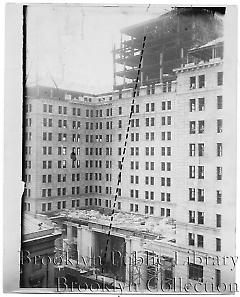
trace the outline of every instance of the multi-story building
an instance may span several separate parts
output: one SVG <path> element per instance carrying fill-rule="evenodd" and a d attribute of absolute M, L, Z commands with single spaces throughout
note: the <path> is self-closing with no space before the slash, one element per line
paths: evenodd
<path fill-rule="evenodd" d="M 163 242 L 150 240 L 143 245 L 132 235 L 132 245 L 124 234 L 126 250 L 137 249 L 162 254 L 169 267 L 163 271 L 165 285 L 172 283 L 173 278 L 179 277 L 185 282 L 204 283 L 211 280 L 216 286 L 223 282 L 234 283 L 234 271 L 230 271 L 230 263 L 217 265 L 216 261 L 227 255 L 234 256 L 235 220 L 235 147 L 232 143 L 228 131 L 232 131 L 235 126 L 235 119 L 232 115 L 231 102 L 235 100 L 227 97 L 223 82 L 223 40 L 219 38 L 188 51 L 192 62 L 173 70 L 176 80 L 140 86 L 133 97 L 133 89 L 116 90 L 106 94 L 95 95 L 41 87 L 29 88 L 27 96 L 26 133 L 25 147 L 26 157 L 25 165 L 26 171 L 25 210 L 34 213 L 43 213 L 60 212 L 65 209 L 74 211 L 78 209 L 96 209 L 106 213 L 114 211 L 126 214 L 139 215 L 143 220 L 150 217 L 161 220 L 165 217 L 171 218 L 176 228 L 176 234 Z M 179 253 L 178 258 L 181 263 L 185 263 L 187 257 L 191 257 L 188 264 L 177 265 L 173 256 L 174 252 Z M 79 239 L 84 232 L 92 233 L 91 228 L 87 231 L 79 230 Z M 103 223 L 100 233 L 108 233 Z M 73 230 L 66 236 L 71 242 Z M 122 237 L 121 232 L 115 231 L 115 236 Z M 77 247 L 85 242 L 74 241 Z M 197 262 L 192 258 L 192 254 L 199 257 Z M 100 241 L 99 237 L 95 234 L 95 242 Z M 210 263 L 204 260 L 209 256 Z"/>

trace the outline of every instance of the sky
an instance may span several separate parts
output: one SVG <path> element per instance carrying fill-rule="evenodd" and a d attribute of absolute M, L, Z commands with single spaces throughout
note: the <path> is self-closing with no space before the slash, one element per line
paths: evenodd
<path fill-rule="evenodd" d="M 32 85 L 37 83 L 41 85 L 53 86 L 56 84 L 58 88 L 62 88 L 96 94 L 111 91 L 113 83 L 113 62 L 112 51 L 114 42 L 119 45 L 121 36 L 120 29 L 158 16 L 170 10 L 171 6 L 161 5 L 123 5 L 114 7 L 95 5 L 90 6 L 77 4 L 33 4 L 28 6 L 27 21 L 27 84 Z"/>

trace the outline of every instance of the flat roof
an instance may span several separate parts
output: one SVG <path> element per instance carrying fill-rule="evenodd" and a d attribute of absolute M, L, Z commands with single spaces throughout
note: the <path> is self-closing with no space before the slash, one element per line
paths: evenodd
<path fill-rule="evenodd" d="M 55 215 L 68 219 L 79 219 L 79 221 L 84 221 L 97 224 L 108 227 L 111 225 L 114 229 L 115 228 L 132 231 L 136 233 L 140 233 L 153 235 L 171 239 L 175 238 L 175 222 L 172 218 L 168 217 L 163 218 L 155 217 L 132 213 L 118 212 L 113 213 L 113 218 L 111 221 L 111 215 L 96 210 L 82 209 L 78 210 L 72 210 L 60 211 Z"/>
<path fill-rule="evenodd" d="M 25 241 L 32 240 L 49 236 L 53 235 L 58 234 L 55 230 L 53 225 L 47 224 L 29 214 L 25 214 L 23 218 L 23 224 L 22 222 L 23 229 L 22 227 L 23 241 Z"/>

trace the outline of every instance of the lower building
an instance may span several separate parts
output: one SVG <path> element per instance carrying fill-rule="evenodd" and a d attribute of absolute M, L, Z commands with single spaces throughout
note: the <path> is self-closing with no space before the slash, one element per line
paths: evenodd
<path fill-rule="evenodd" d="M 54 262 L 49 260 L 53 258 L 55 251 L 55 241 L 61 237 L 61 232 L 55 230 L 53 226 L 42 222 L 41 220 L 37 219 L 30 215 L 26 214 L 23 219 L 22 242 L 20 258 L 21 275 L 20 278 L 20 288 L 51 288 L 55 287 L 54 266 Z"/>

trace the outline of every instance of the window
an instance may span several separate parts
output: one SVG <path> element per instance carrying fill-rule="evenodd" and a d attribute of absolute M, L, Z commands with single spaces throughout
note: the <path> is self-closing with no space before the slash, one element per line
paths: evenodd
<path fill-rule="evenodd" d="M 121 209 L 121 202 L 118 202 L 118 207 L 117 207 L 120 211 Z"/>
<path fill-rule="evenodd" d="M 198 79 L 199 87 L 200 88 L 204 88 L 205 86 L 205 75 L 199 75 Z"/>
<path fill-rule="evenodd" d="M 161 216 L 165 216 L 165 209 L 163 208 L 161 208 L 161 213 L 160 211 Z"/>
<path fill-rule="evenodd" d="M 217 289 L 220 285 L 221 283 L 221 270 L 217 269 L 215 269 L 215 285 Z"/>
<path fill-rule="evenodd" d="M 217 167 L 217 180 L 222 180 L 222 167 Z"/>
<path fill-rule="evenodd" d="M 217 156 L 220 157 L 222 156 L 222 143 L 217 143 Z"/>
<path fill-rule="evenodd" d="M 149 112 L 149 105 L 151 104 L 147 103 L 146 106 L 146 112 Z"/>
<path fill-rule="evenodd" d="M 45 212 L 46 210 L 46 204 L 44 202 L 42 205 L 42 211 Z"/>
<path fill-rule="evenodd" d="M 130 197 L 133 198 L 134 196 L 134 190 L 132 189 L 130 189 Z"/>
<path fill-rule="evenodd" d="M 196 132 L 196 122 L 194 121 L 190 121 L 190 134 L 195 134 Z"/>
<path fill-rule="evenodd" d="M 62 106 L 58 106 L 58 114 L 62 114 Z"/>
<path fill-rule="evenodd" d="M 222 119 L 218 119 L 217 122 L 217 133 L 222 133 L 223 129 L 222 130 L 223 123 Z"/>
<path fill-rule="evenodd" d="M 43 140 L 47 140 L 47 133 L 45 132 L 43 132 Z"/>
<path fill-rule="evenodd" d="M 204 156 L 204 144 L 203 143 L 199 143 L 198 146 L 198 155 L 200 156 Z"/>
<path fill-rule="evenodd" d="M 216 227 L 219 228 L 221 227 L 221 215 L 220 214 L 216 214 Z"/>
<path fill-rule="evenodd" d="M 133 210 L 134 205 L 132 204 L 130 204 L 130 211 L 134 211 Z"/>
<path fill-rule="evenodd" d="M 223 85 L 223 72 L 218 72 L 217 75 L 217 85 L 219 86 Z"/>
<path fill-rule="evenodd" d="M 198 200 L 199 202 L 203 202 L 204 200 L 204 189 L 198 189 Z"/>
<path fill-rule="evenodd" d="M 202 212 L 198 212 L 198 224 L 204 224 L 204 213 Z"/>
<path fill-rule="evenodd" d="M 189 188 L 189 200 L 191 201 L 195 201 L 195 189 L 193 188 Z"/>
<path fill-rule="evenodd" d="M 167 116 L 167 125 L 171 125 L 171 116 Z"/>
<path fill-rule="evenodd" d="M 196 87 L 196 77 L 194 76 L 192 77 L 190 77 L 190 90 L 197 88 Z"/>
<path fill-rule="evenodd" d="M 72 206 L 74 209 L 75 205 L 76 200 L 72 200 Z"/>
<path fill-rule="evenodd" d="M 167 140 L 171 140 L 171 132 L 167 132 Z"/>
<path fill-rule="evenodd" d="M 165 140 L 166 136 L 165 138 L 166 132 L 161 132 L 161 139 L 164 140 Z"/>
<path fill-rule="evenodd" d="M 121 147 L 119 147 L 118 150 L 118 155 L 122 156 L 121 155 Z"/>
<path fill-rule="evenodd" d="M 42 197 L 46 197 L 46 189 L 42 189 Z"/>
<path fill-rule="evenodd" d="M 190 263 L 189 264 L 189 279 L 191 279 L 199 282 L 203 282 L 203 266 L 201 265 Z"/>
<path fill-rule="evenodd" d="M 166 110 L 166 102 L 164 100 L 162 103 L 162 110 Z"/>
<path fill-rule="evenodd" d="M 151 205 L 150 208 L 150 214 L 154 214 L 154 209 Z"/>
<path fill-rule="evenodd" d="M 171 186 L 171 179 L 169 178 L 167 178 L 166 181 L 167 186 Z"/>
<path fill-rule="evenodd" d="M 199 98 L 198 101 L 198 106 L 199 104 L 198 108 L 199 106 L 199 111 L 204 111 L 205 109 L 205 102 L 204 98 Z"/>
<path fill-rule="evenodd" d="M 165 165 L 166 163 L 165 162 L 161 162 L 161 170 L 164 171 L 165 171 Z"/>
<path fill-rule="evenodd" d="M 47 147 L 43 147 L 43 155 L 46 155 L 47 153 Z"/>
<path fill-rule="evenodd" d="M 190 102 L 190 112 L 192 112 L 196 110 L 196 100 L 194 99 L 190 99 L 189 104 Z"/>
<path fill-rule="evenodd" d="M 47 112 L 47 104 L 43 104 L 43 112 Z"/>
<path fill-rule="evenodd" d="M 165 125 L 166 123 L 166 117 L 162 117 L 162 125 Z"/>
<path fill-rule="evenodd" d="M 153 200 L 154 200 L 154 192 L 152 190 L 150 193 L 150 199 Z"/>
<path fill-rule="evenodd" d="M 198 120 L 198 126 L 199 130 L 198 133 L 200 134 L 204 133 L 204 120 L 200 120 L 199 122 Z"/>
<path fill-rule="evenodd" d="M 43 118 L 43 126 L 46 127 L 47 125 L 47 118 Z"/>
<path fill-rule="evenodd" d="M 194 246 L 195 244 L 195 235 L 192 233 L 188 233 L 188 238 L 189 246 Z"/>
<path fill-rule="evenodd" d="M 197 246 L 201 248 L 203 248 L 203 235 L 197 235 Z"/>
<path fill-rule="evenodd" d="M 189 155 L 191 156 L 195 156 L 195 144 L 189 144 Z"/>
<path fill-rule="evenodd" d="M 151 111 L 154 111 L 155 109 L 155 104 L 153 103 L 151 103 Z"/>
<path fill-rule="evenodd" d="M 171 101 L 167 101 L 167 109 L 170 110 L 171 110 Z"/>
<path fill-rule="evenodd" d="M 204 179 L 204 166 L 198 166 L 198 178 L 200 179 Z"/>
<path fill-rule="evenodd" d="M 161 147 L 161 155 L 164 156 L 165 156 L 165 147 Z"/>
<path fill-rule="evenodd" d="M 216 251 L 221 251 L 221 239 L 220 238 L 216 238 Z"/>
<path fill-rule="evenodd" d="M 122 107 L 119 107 L 118 110 L 118 114 L 121 115 L 122 115 Z"/>
<path fill-rule="evenodd" d="M 195 178 L 195 166 L 189 166 L 189 178 Z"/>
<path fill-rule="evenodd" d="M 216 195 L 217 193 L 217 204 L 221 204 L 222 202 L 222 192 L 219 190 L 218 189 Z"/>
<path fill-rule="evenodd" d="M 217 96 L 217 109 L 222 109 L 223 107 L 223 100 L 222 96 Z"/>
<path fill-rule="evenodd" d="M 167 147 L 167 156 L 171 156 L 171 147 Z"/>
<path fill-rule="evenodd" d="M 48 206 L 47 210 L 50 211 L 51 211 L 51 203 L 48 203 L 47 206 Z"/>
<path fill-rule="evenodd" d="M 195 211 L 191 211 L 190 209 L 189 214 L 189 223 L 195 223 Z"/>

